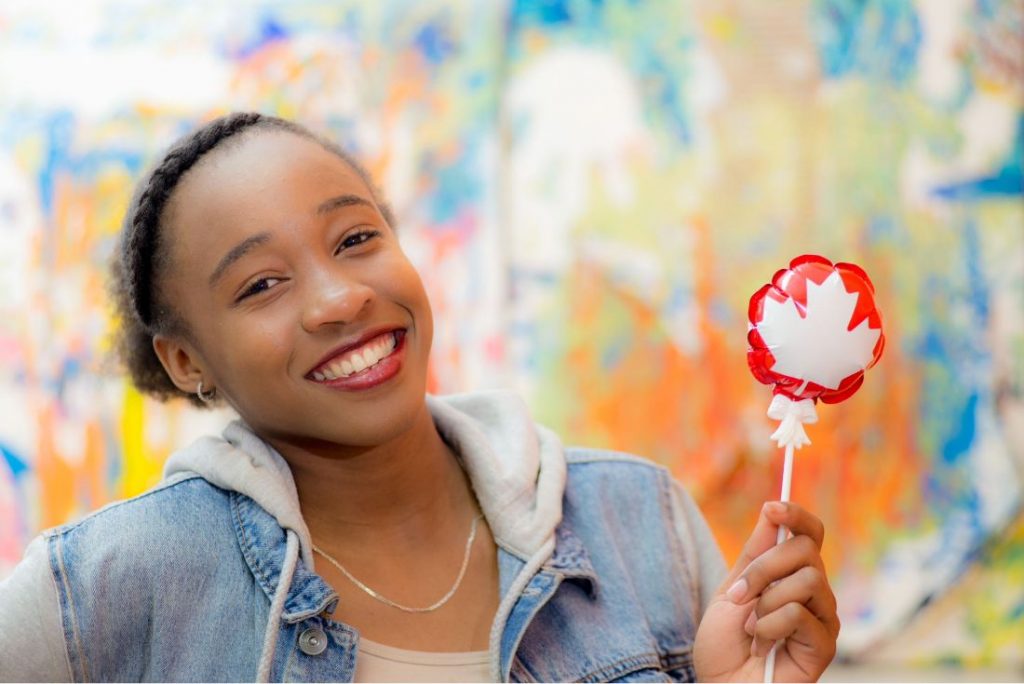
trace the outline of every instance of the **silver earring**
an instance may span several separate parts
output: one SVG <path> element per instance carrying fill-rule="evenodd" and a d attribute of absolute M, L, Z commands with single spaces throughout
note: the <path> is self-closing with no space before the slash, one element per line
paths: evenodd
<path fill-rule="evenodd" d="M 214 400 L 216 396 L 216 388 L 212 389 L 208 394 L 203 394 L 203 381 L 200 380 L 197 385 L 196 394 L 201 401 L 208 404 Z"/>

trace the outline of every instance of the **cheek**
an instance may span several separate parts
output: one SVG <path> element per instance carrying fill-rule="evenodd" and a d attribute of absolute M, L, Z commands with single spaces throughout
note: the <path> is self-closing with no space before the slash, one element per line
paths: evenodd
<path fill-rule="evenodd" d="M 216 351 L 211 356 L 219 364 L 216 373 L 222 376 L 221 382 L 229 386 L 234 385 L 246 386 L 256 383 L 264 384 L 281 375 L 280 369 L 286 368 L 294 346 L 294 319 L 282 312 L 265 312 L 261 315 L 232 315 L 213 317 L 207 337 L 207 347 Z"/>
<path fill-rule="evenodd" d="M 411 263 L 403 257 L 403 267 L 400 278 L 395 279 L 396 290 L 401 290 L 395 293 L 396 299 L 404 304 L 411 310 L 416 318 L 417 327 L 421 336 L 427 340 L 428 346 L 432 336 L 433 323 L 431 306 L 421 278 L 418 272 Z"/>

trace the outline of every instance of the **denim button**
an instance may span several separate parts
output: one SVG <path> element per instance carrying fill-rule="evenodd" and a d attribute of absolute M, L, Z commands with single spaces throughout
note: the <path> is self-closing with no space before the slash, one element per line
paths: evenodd
<path fill-rule="evenodd" d="M 309 628 L 302 632 L 299 637 L 299 648 L 305 654 L 313 656 L 321 654 L 327 648 L 327 639 L 325 633 L 320 628 Z"/>

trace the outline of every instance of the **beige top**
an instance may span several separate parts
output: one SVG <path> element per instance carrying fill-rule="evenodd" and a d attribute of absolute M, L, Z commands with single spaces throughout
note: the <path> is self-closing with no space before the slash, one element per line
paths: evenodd
<path fill-rule="evenodd" d="M 460 652 L 430 652 L 401 649 L 360 638 L 356 662 L 354 682 L 490 682 L 489 657 L 488 651 Z"/>

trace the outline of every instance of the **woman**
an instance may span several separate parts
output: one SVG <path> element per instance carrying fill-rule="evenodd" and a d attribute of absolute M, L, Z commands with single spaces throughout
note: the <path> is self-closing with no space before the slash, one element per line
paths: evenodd
<path fill-rule="evenodd" d="M 120 349 L 135 384 L 154 395 L 229 404 L 242 419 L 170 457 L 159 487 L 39 537 L 0 591 L 0 679 L 308 680 L 761 680 L 767 650 L 782 637 L 775 673 L 780 680 L 815 680 L 833 658 L 839 625 L 820 555 L 821 521 L 795 505 L 766 504 L 741 558 L 728 577 L 712 537 L 694 504 L 664 470 L 636 457 L 598 450 L 563 449 L 556 436 L 532 422 L 521 401 L 501 392 L 435 397 L 424 394 L 433 320 L 421 281 L 399 246 L 391 213 L 359 166 L 335 146 L 290 122 L 254 114 L 236 114 L 213 121 L 178 142 L 140 185 L 126 221 L 115 279 L 123 326 Z M 795 537 L 774 548 L 779 524 L 790 527 Z"/>

